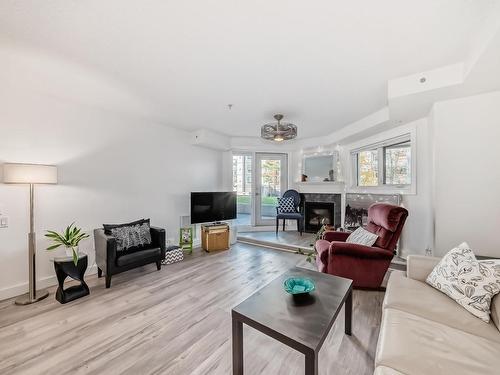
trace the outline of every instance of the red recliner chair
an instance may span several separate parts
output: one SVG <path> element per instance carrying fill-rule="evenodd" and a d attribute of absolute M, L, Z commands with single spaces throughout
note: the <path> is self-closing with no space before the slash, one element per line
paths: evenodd
<path fill-rule="evenodd" d="M 325 232 L 322 239 L 316 242 L 317 257 L 316 261 L 320 272 L 326 273 L 352 279 L 355 288 L 379 289 L 394 255 L 394 251 L 409 212 L 404 208 L 384 203 L 375 203 L 368 208 L 368 223 L 365 229 L 370 232 L 378 235 L 378 239 L 372 247 L 345 242 L 350 233 L 342 232 Z"/>

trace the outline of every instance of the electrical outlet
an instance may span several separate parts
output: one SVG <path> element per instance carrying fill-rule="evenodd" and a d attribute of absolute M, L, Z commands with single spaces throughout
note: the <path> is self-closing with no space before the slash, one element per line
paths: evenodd
<path fill-rule="evenodd" d="M 8 228 L 8 217 L 4 216 L 0 216 L 0 228 Z"/>

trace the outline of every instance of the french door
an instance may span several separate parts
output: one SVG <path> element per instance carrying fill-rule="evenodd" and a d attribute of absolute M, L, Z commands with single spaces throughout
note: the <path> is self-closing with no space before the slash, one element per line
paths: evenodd
<path fill-rule="evenodd" d="M 275 153 L 255 153 L 255 187 L 254 191 L 255 203 L 253 212 L 255 220 L 255 225 L 261 226 L 274 225 L 276 214 L 277 198 L 282 196 L 283 192 L 287 190 L 288 174 L 288 167 L 287 154 Z"/>

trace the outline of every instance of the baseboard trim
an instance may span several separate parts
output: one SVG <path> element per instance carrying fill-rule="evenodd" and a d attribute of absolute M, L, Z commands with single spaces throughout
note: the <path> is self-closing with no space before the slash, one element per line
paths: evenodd
<path fill-rule="evenodd" d="M 260 242 L 253 240 L 245 238 L 238 238 L 237 241 L 238 242 L 250 245 L 272 249 L 291 253 L 297 253 L 298 248 L 296 247 L 288 247 L 276 245 L 272 243 L 262 242 Z"/>
<path fill-rule="evenodd" d="M 275 226 L 260 226 L 242 225 L 238 225 L 237 228 L 237 232 L 239 233 L 252 232 L 274 232 L 275 230 Z M 286 229 L 292 230 L 295 229 L 288 225 L 286 225 Z"/>
<path fill-rule="evenodd" d="M 0 301 L 8 299 L 22 295 L 28 293 L 28 282 L 18 284 L 0 289 Z M 57 285 L 57 280 L 56 275 L 50 275 L 52 276 L 43 277 L 37 280 L 37 289 L 42 289 L 51 287 Z M 90 267 L 86 271 L 85 275 L 92 275 L 97 273 L 97 265 L 94 264 Z"/>

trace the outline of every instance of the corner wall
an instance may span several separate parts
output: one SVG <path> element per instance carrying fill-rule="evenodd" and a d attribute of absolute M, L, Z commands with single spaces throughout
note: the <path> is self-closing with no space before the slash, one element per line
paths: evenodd
<path fill-rule="evenodd" d="M 500 246 L 497 233 L 500 229 L 500 154 L 499 150 L 500 134 L 500 91 L 436 103 L 432 112 L 433 120 L 435 167 L 434 195 L 435 215 L 435 254 L 440 256 L 463 241 L 467 241 L 476 254 L 500 257 Z"/>

